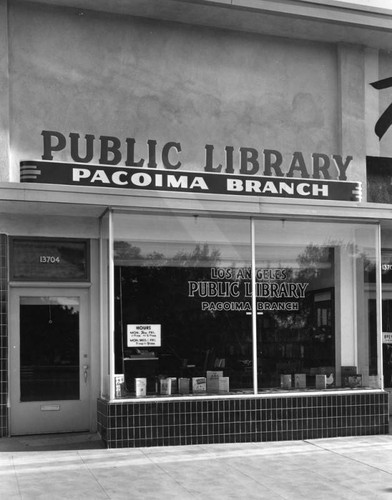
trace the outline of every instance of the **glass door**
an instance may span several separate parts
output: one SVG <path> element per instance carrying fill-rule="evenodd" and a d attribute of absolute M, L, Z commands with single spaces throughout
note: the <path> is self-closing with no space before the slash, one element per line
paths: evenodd
<path fill-rule="evenodd" d="M 87 291 L 63 289 L 14 289 L 11 293 L 10 313 L 11 325 L 11 434 L 23 434 L 80 431 L 89 429 L 89 389 L 90 385 L 89 374 L 89 338 L 87 320 Z"/>

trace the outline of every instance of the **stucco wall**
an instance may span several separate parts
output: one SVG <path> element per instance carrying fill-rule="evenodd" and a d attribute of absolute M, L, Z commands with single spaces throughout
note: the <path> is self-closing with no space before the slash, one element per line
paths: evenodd
<path fill-rule="evenodd" d="M 9 110 L 9 91 L 8 68 L 8 45 L 7 0 L 0 0 L 0 166 L 0 182 L 5 182 L 9 180 Z"/>
<path fill-rule="evenodd" d="M 9 16 L 10 43 L 11 179 L 17 181 L 19 177 L 19 161 L 25 159 L 39 159 L 43 156 L 41 130 L 55 130 L 67 136 L 71 133 L 117 136 L 124 142 L 127 137 L 136 139 L 136 157 L 146 157 L 146 140 L 156 139 L 158 152 L 167 141 L 180 141 L 182 149 L 180 156 L 183 170 L 202 169 L 205 163 L 205 144 L 214 144 L 217 163 L 222 160 L 224 146 L 252 147 L 258 150 L 275 149 L 283 152 L 287 163 L 294 151 L 302 151 L 310 171 L 310 155 L 316 151 L 330 155 L 339 153 L 337 53 L 335 46 L 176 24 L 87 12 L 82 17 L 76 10 L 61 9 L 24 4 L 11 4 Z M 71 161 L 69 143 L 66 150 L 54 154 L 54 160 Z M 99 153 L 97 148 L 93 163 L 98 163 Z"/>
<path fill-rule="evenodd" d="M 380 79 L 388 78 L 392 78 L 392 56 L 390 52 L 384 51 L 380 53 L 379 64 Z M 380 145 L 380 156 L 392 157 L 392 128 L 390 128 L 381 139 L 379 143 Z M 379 117 L 392 103 L 392 88 L 389 88 L 378 91 L 379 95 Z"/>

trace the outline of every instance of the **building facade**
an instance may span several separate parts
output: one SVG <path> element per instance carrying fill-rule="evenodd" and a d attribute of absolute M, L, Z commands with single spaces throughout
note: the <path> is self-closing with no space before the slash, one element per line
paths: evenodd
<path fill-rule="evenodd" d="M 0 92 L 0 254 L 1 260 L 0 435 L 10 435 L 97 430 L 108 447 L 144 446 L 296 439 L 388 433 L 388 389 L 392 384 L 392 226 L 390 220 L 392 166 L 392 12 L 335 1 L 268 1 L 102 0 L 0 1 Z"/>

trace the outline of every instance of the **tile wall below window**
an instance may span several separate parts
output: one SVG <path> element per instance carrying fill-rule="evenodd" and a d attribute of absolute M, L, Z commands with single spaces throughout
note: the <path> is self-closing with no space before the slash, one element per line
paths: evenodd
<path fill-rule="evenodd" d="M 7 236 L 3 234 L 0 234 L 0 437 L 4 437 L 8 435 L 8 407 L 7 403 L 8 397 L 8 269 L 7 246 Z"/>
<path fill-rule="evenodd" d="M 128 401 L 109 403 L 103 400 L 98 400 L 98 430 L 108 448 L 159 446 L 219 443 L 252 442 L 308 439 L 379 434 L 387 434 L 389 430 L 388 423 L 388 394 L 382 391 L 372 392 L 364 392 L 320 395 L 285 395 L 274 397 L 226 399 L 204 399 L 160 401 Z"/>

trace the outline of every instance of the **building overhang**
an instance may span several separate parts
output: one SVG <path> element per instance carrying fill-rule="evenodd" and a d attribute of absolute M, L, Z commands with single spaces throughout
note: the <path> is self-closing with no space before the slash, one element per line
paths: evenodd
<path fill-rule="evenodd" d="M 249 196 L 177 193 L 140 190 L 116 189 L 96 187 L 81 187 L 41 184 L 0 183 L 0 213 L 21 216 L 63 216 L 99 219 L 108 209 L 131 213 L 156 213 L 163 214 L 178 213 L 194 215 L 237 217 L 253 217 L 310 219 L 339 220 L 358 222 L 390 222 L 390 205 L 339 201 L 295 199 L 253 197 Z"/>
<path fill-rule="evenodd" d="M 323 42 L 357 44 L 369 47 L 388 50 L 392 48 L 392 11 L 385 9 L 372 7 L 334 0 L 159 0 L 40 0 L 40 3 L 61 7 L 76 9 L 75 15 L 89 15 L 89 11 L 95 11 L 121 15 L 129 15 L 176 22 L 276 36 Z M 34 4 L 36 0 L 25 0 Z"/>

